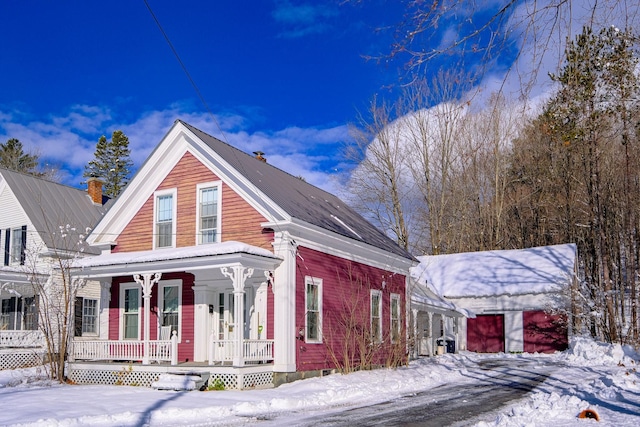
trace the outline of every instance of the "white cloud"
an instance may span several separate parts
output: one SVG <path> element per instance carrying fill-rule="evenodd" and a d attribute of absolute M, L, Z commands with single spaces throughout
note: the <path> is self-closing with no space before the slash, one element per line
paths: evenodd
<path fill-rule="evenodd" d="M 506 25 L 510 30 L 510 42 L 515 43 L 519 51 L 518 57 L 510 70 L 496 70 L 486 74 L 480 86 L 485 98 L 492 93 L 500 91 L 509 99 L 517 99 L 523 96 L 538 105 L 546 99 L 554 89 L 554 84 L 549 77 L 549 73 L 555 73 L 563 64 L 565 47 L 567 38 L 572 40 L 581 32 L 584 25 L 592 25 L 595 33 L 604 27 L 615 25 L 621 28 L 636 28 L 640 19 L 640 9 L 635 3 L 632 7 L 625 2 L 614 0 L 586 0 L 565 2 L 558 0 L 530 0 L 520 4 L 515 10 Z"/>
<path fill-rule="evenodd" d="M 0 142 L 10 138 L 17 138 L 23 143 L 26 151 L 39 154 L 42 162 L 60 167 L 63 182 L 76 187 L 84 180 L 82 176 L 85 166 L 93 157 L 97 140 L 102 135 L 109 137 L 114 130 L 122 130 L 128 137 L 135 171 L 142 164 L 172 126 L 176 119 L 180 119 L 250 154 L 255 151 L 263 151 L 271 164 L 295 176 L 301 176 L 308 182 L 330 191 L 333 187 L 332 170 L 326 170 L 326 163 L 338 163 L 336 147 L 348 138 L 347 126 L 303 128 L 292 127 L 276 130 L 250 131 L 243 129 L 251 120 L 238 114 L 223 113 L 214 117 L 206 113 L 188 111 L 180 104 L 174 104 L 163 110 L 146 112 L 132 122 L 116 122 L 109 110 L 101 107 L 84 105 L 71 107 L 69 113 L 35 120 L 24 120 L 23 115 L 0 112 Z"/>
<path fill-rule="evenodd" d="M 338 15 L 338 11 L 333 7 L 326 4 L 309 3 L 295 4 L 288 0 L 278 0 L 272 15 L 275 21 L 286 27 L 286 29 L 280 33 L 280 37 L 291 38 L 296 38 L 305 36 L 311 34 L 318 34 L 329 30 L 332 26 L 326 21 Z"/>

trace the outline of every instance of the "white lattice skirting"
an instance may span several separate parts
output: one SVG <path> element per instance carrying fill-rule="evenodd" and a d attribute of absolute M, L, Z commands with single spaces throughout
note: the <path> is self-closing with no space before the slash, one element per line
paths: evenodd
<path fill-rule="evenodd" d="M 11 369 L 16 369 L 42 365 L 45 359 L 46 352 L 42 350 L 13 350 L 9 352 L 0 352 L 0 370 Z"/>
<path fill-rule="evenodd" d="M 137 370 L 134 368 L 123 367 L 117 370 L 101 369 L 72 369 L 68 377 L 77 384 L 91 384 L 114 385 L 139 386 L 150 387 L 153 382 L 158 381 L 159 377 L 162 372 L 144 371 Z"/>
<path fill-rule="evenodd" d="M 152 383 L 158 381 L 161 374 L 171 372 L 172 368 L 151 368 L 147 366 L 133 365 L 121 365 L 111 368 L 104 365 L 90 366 L 76 366 L 71 367 L 68 377 L 77 384 L 88 384 L 121 385 L 151 387 Z M 267 388 L 273 386 L 273 372 L 268 371 L 250 372 L 224 372 L 214 368 L 200 367 L 202 368 L 192 368 L 193 371 L 204 372 L 209 372 L 209 382 L 213 383 L 217 378 L 223 382 L 225 390 L 237 390 L 257 388 Z"/>
<path fill-rule="evenodd" d="M 237 390 L 272 387 L 273 385 L 273 372 L 259 372 L 255 373 L 246 373 L 242 374 L 232 373 L 211 373 L 209 381 L 210 385 L 217 379 L 221 380 L 224 383 L 225 389 L 233 389 Z"/>

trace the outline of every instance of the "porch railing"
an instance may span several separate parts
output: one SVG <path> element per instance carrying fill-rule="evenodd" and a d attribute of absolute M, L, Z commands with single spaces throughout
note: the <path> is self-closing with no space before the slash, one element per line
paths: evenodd
<path fill-rule="evenodd" d="M 0 330 L 0 348 L 37 348 L 44 347 L 44 336 L 41 331 L 37 330 Z"/>
<path fill-rule="evenodd" d="M 242 358 L 245 363 L 265 363 L 273 360 L 273 340 L 242 340 Z M 212 366 L 217 363 L 224 363 L 233 362 L 236 357 L 236 346 L 237 342 L 234 340 L 215 340 L 211 339 L 209 347 L 209 362 Z"/>
<path fill-rule="evenodd" d="M 72 346 L 70 354 L 71 360 L 118 361 L 130 361 L 169 362 L 173 365 L 177 365 L 177 336 L 175 335 L 169 340 L 152 340 L 148 341 L 148 353 L 145 358 L 145 342 L 141 340 L 74 340 Z"/>

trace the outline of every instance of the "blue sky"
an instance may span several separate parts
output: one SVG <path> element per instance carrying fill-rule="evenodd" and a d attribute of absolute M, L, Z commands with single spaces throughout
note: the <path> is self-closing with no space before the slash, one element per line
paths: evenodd
<path fill-rule="evenodd" d="M 328 171 L 341 169 L 338 146 L 348 137 L 346 124 L 355 120 L 357 110 L 364 111 L 372 95 L 397 79 L 396 66 L 384 67 L 362 56 L 388 51 L 389 39 L 375 32 L 376 28 L 396 22 L 403 15 L 395 2 L 373 1 L 366 6 L 341 4 L 337 1 L 302 3 L 291 0 L 187 1 L 147 0 L 223 130 L 225 140 L 246 151 L 263 150 L 270 161 L 319 185 Z M 44 160 L 64 168 L 64 182 L 78 187 L 83 167 L 92 157 L 99 136 L 120 128 L 129 136 L 133 159 L 138 166 L 178 117 L 222 138 L 143 1 L 114 0 L 106 2 L 82 1 L 5 1 L 0 4 L 0 82 L 0 142 L 15 136 Z"/>
<path fill-rule="evenodd" d="M 249 0 L 191 1 L 147 0 L 220 126 L 212 120 L 163 36 L 143 0 L 79 1 L 0 1 L 0 143 L 11 137 L 20 139 L 28 150 L 38 153 L 45 162 L 62 168 L 62 182 L 79 187 L 85 165 L 92 159 L 98 137 L 121 128 L 129 138 L 135 167 L 139 166 L 178 117 L 249 153 L 258 150 L 265 152 L 269 162 L 316 185 L 333 190 L 333 177 L 351 167 L 343 161 L 340 148 L 349 137 L 347 124 L 355 122 L 359 111 L 363 113 L 375 93 L 393 98 L 386 86 L 397 84 L 401 63 L 368 61 L 363 56 L 389 53 L 391 31 L 375 31 L 383 27 L 393 28 L 404 16 L 400 1 L 375 0 L 346 2 L 339 0 Z M 462 22 L 483 19 L 475 16 L 453 15 L 431 42 L 436 43 L 456 37 L 456 26 Z M 490 69 L 485 84 L 488 91 L 501 84 L 505 66 L 513 57 L 505 57 Z M 452 66 L 445 57 L 429 69 Z M 489 8 L 500 2 L 488 1 Z"/>

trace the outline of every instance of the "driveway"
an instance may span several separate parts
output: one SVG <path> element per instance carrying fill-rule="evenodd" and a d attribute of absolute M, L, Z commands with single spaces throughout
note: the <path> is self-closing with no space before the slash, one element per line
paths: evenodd
<path fill-rule="evenodd" d="M 262 425 L 295 426 L 347 426 L 351 427 L 370 426 L 425 426 L 429 427 L 456 426 L 463 426 L 482 421 L 489 421 L 495 419 L 494 413 L 510 403 L 524 397 L 547 379 L 560 366 L 533 360 L 491 358 L 480 362 L 474 366 L 468 366 L 465 374 L 469 380 L 465 382 L 450 386 L 444 385 L 425 392 L 405 396 L 376 405 L 345 409 L 333 413 L 316 416 L 299 413 L 294 416 L 289 415 L 263 421 Z"/>

